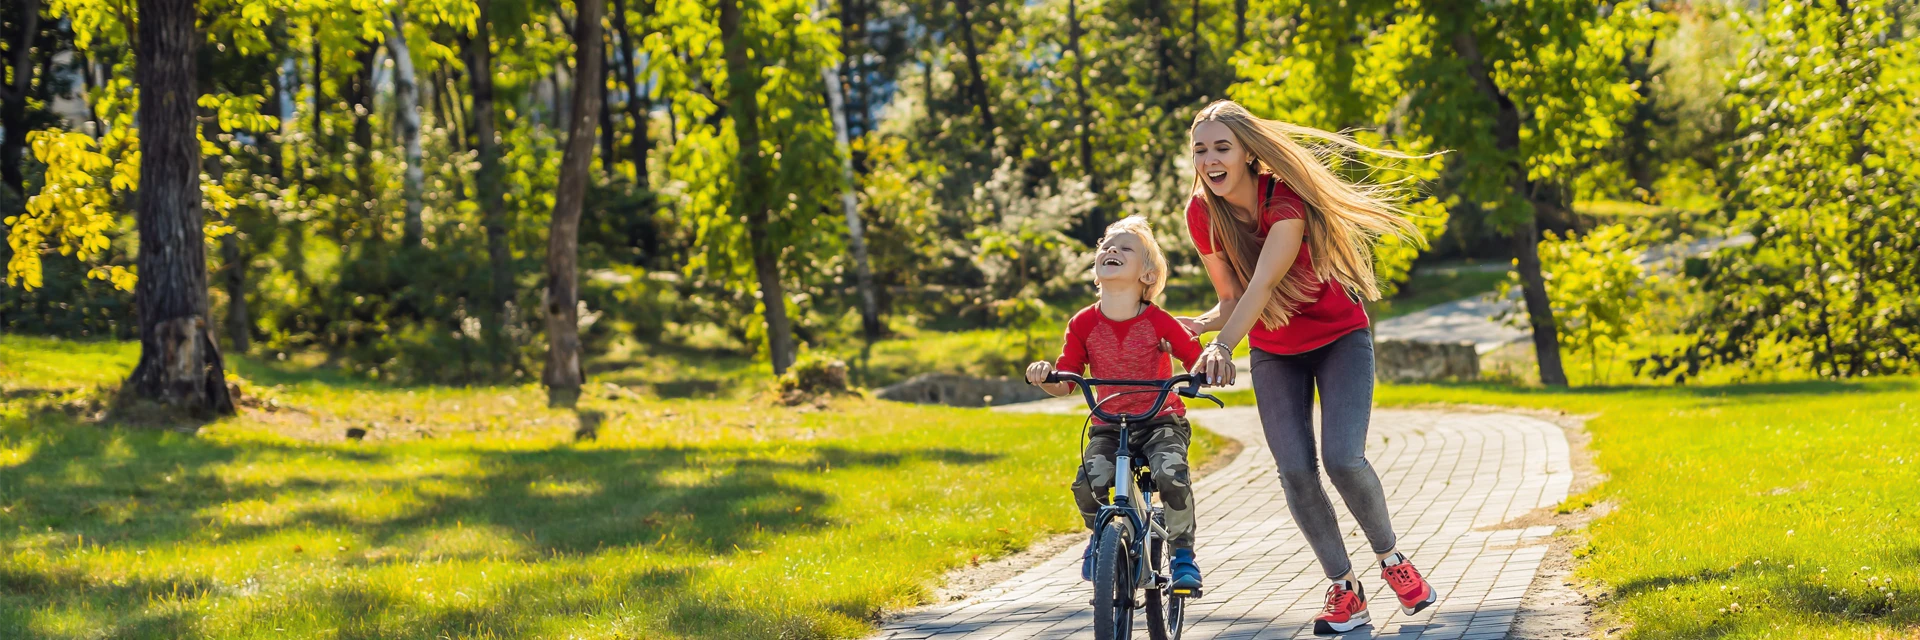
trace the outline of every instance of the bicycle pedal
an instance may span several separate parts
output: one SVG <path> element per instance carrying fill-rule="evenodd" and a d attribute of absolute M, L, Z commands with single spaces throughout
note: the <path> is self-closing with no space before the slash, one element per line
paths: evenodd
<path fill-rule="evenodd" d="M 1202 596 L 1202 590 L 1198 589 L 1169 589 L 1169 594 L 1175 597 L 1198 599 Z"/>

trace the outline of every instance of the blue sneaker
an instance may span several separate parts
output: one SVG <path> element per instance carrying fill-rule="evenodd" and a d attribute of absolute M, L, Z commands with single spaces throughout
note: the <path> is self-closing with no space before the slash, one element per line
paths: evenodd
<path fill-rule="evenodd" d="M 1098 539 L 1097 534 L 1090 535 L 1090 540 L 1086 548 L 1083 553 L 1083 561 L 1081 569 L 1081 574 L 1083 581 L 1092 582 L 1093 580 L 1094 562 L 1096 554 L 1096 547 Z"/>
<path fill-rule="evenodd" d="M 1171 562 L 1171 575 L 1170 590 L 1175 592 L 1188 591 L 1197 591 L 1202 588 L 1201 572 L 1197 564 L 1193 550 L 1183 548 L 1174 550 Z"/>

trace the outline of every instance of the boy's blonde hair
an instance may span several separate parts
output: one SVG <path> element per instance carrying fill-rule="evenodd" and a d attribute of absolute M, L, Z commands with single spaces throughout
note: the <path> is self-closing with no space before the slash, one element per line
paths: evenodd
<path fill-rule="evenodd" d="M 1142 244 L 1147 255 L 1149 273 L 1156 275 L 1153 281 L 1142 290 L 1142 302 L 1155 303 L 1166 287 L 1169 269 L 1167 261 L 1154 235 L 1150 224 L 1144 216 L 1135 215 L 1123 219 L 1108 226 L 1098 246 L 1104 247 L 1109 239 L 1121 233 L 1134 235 Z"/>

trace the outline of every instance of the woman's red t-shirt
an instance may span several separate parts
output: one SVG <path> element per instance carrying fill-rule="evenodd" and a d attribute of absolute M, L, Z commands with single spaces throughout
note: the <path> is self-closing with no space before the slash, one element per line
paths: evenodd
<path fill-rule="evenodd" d="M 1314 277 L 1309 247 L 1303 242 L 1289 276 L 1303 276 L 1320 283 L 1313 302 L 1297 310 L 1286 325 L 1270 328 L 1257 321 L 1247 335 L 1251 345 L 1266 352 L 1284 355 L 1303 353 L 1321 347 L 1355 330 L 1369 327 L 1369 320 L 1362 305 L 1346 293 L 1343 286 L 1334 280 Z M 1272 174 L 1261 173 L 1256 181 L 1261 214 L 1255 235 L 1257 243 L 1263 243 L 1272 226 L 1281 220 L 1305 218 L 1305 202 L 1284 182 L 1275 184 Z M 1202 255 L 1209 255 L 1215 252 L 1204 198 L 1196 194 L 1191 200 L 1186 214 L 1191 240 Z"/>

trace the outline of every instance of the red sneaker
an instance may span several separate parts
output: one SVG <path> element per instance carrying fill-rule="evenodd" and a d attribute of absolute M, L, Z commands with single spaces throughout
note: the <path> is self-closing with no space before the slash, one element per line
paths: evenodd
<path fill-rule="evenodd" d="M 1382 562 L 1382 577 L 1396 594 L 1403 612 L 1410 615 L 1420 612 L 1434 603 L 1437 599 L 1437 593 L 1403 554 L 1396 553 Z"/>
<path fill-rule="evenodd" d="M 1335 582 L 1328 591 L 1325 605 L 1322 612 L 1314 621 L 1314 630 L 1316 634 L 1326 635 L 1344 633 L 1371 622 L 1363 594 L 1348 589 L 1344 582 Z"/>

